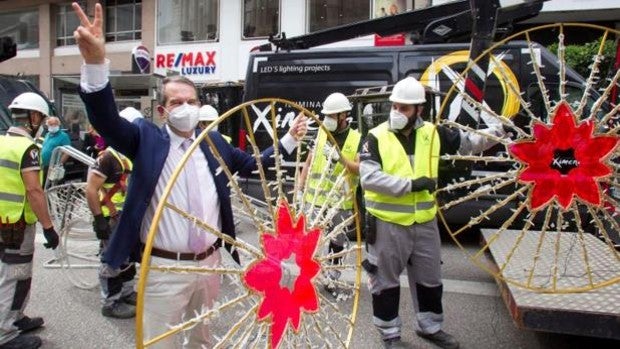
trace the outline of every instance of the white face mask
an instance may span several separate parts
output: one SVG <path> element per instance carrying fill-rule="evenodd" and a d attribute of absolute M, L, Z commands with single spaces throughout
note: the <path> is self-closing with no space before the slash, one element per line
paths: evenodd
<path fill-rule="evenodd" d="M 168 112 L 168 123 L 173 127 L 178 130 L 182 132 L 187 132 L 191 131 L 196 128 L 199 120 L 199 106 L 190 105 L 185 102 L 183 105 L 179 106 Z"/>
<path fill-rule="evenodd" d="M 409 120 L 408 119 L 405 115 L 398 111 L 394 109 L 393 108 L 390 112 L 389 121 L 389 125 L 390 129 L 395 130 L 400 130 L 404 128 L 407 124 Z"/>
<path fill-rule="evenodd" d="M 48 129 L 49 132 L 52 133 L 57 133 L 59 130 L 60 129 L 59 126 L 49 126 Z"/>
<path fill-rule="evenodd" d="M 323 121 L 323 124 L 326 129 L 331 132 L 333 132 L 337 130 L 338 124 L 337 120 L 331 117 L 328 117 L 326 116 Z"/>

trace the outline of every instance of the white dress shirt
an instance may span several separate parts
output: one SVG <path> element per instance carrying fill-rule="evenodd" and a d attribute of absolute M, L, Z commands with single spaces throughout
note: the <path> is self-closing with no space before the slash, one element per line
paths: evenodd
<path fill-rule="evenodd" d="M 191 155 L 195 165 L 198 178 L 189 178 L 186 171 L 182 171 L 176 181 L 166 201 L 189 214 L 188 183 L 194 183 L 191 190 L 197 190 L 199 195 L 203 200 L 203 211 L 200 216 L 205 223 L 221 232 L 220 203 L 215 184 L 212 174 L 208 167 L 207 158 L 198 147 Z M 165 208 L 162 213 L 154 242 L 154 247 L 175 252 L 192 252 L 189 248 L 188 242 L 191 222 L 171 209 Z M 170 149 L 165 162 L 150 203 L 143 218 L 141 229 L 141 241 L 145 242 L 158 205 L 163 195 L 165 188 L 184 153 L 181 145 L 186 139 L 174 134 L 166 124 L 165 128 L 170 137 Z M 216 241 L 217 237 L 211 233 L 204 231 L 206 246 L 210 246 Z"/>

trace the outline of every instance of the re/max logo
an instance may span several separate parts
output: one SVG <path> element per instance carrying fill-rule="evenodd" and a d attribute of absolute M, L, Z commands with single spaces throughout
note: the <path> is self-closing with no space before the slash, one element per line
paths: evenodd
<path fill-rule="evenodd" d="M 212 67 L 212 70 L 215 70 L 216 63 L 215 59 L 216 51 L 206 51 L 204 52 L 198 51 L 196 52 L 168 53 L 164 54 L 160 53 L 156 55 L 155 64 L 157 68 L 167 68 L 190 67 Z"/>

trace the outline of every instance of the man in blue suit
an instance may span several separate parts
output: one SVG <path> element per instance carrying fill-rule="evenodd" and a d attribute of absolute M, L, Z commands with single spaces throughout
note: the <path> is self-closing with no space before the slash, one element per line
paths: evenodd
<path fill-rule="evenodd" d="M 136 119 L 133 123 L 119 117 L 108 78 L 109 64 L 105 57 L 105 44 L 102 28 L 102 9 L 98 3 L 95 7 L 95 15 L 92 23 L 75 2 L 73 7 L 81 22 L 74 34 L 85 63 L 82 67 L 81 96 L 87 108 L 89 120 L 110 146 L 124 154 L 133 161 L 134 166 L 122 215 L 103 259 L 105 271 L 114 275 L 127 259 L 138 260 L 142 245 L 145 241 L 157 207 L 173 172 L 196 135 L 199 103 L 196 87 L 189 79 L 180 76 L 164 79 L 158 111 L 166 123 L 162 129 L 143 119 Z M 227 176 L 215 170 L 220 166 L 207 144 L 202 142 L 199 150 L 192 154 L 167 198 L 168 202 L 200 218 L 210 226 L 234 238 L 235 234 Z M 168 331 L 169 325 L 180 323 L 183 316 L 192 316 L 204 306 L 211 306 L 219 290 L 219 277 L 182 273 L 154 273 L 148 277 L 145 292 L 144 323 L 144 337 L 149 339 Z M 220 263 L 219 238 L 206 231 L 196 232 L 197 227 L 172 210 L 163 210 L 151 253 L 151 264 L 174 264 L 183 266 L 212 267 Z M 250 174 L 256 167 L 255 157 L 231 146 L 217 131 L 208 134 L 230 171 L 242 176 Z M 201 324 L 181 334 L 159 341 L 152 348 L 212 347 L 207 325 Z M 281 147 L 290 154 L 295 148 L 298 140 L 306 132 L 306 119 L 302 116 L 293 121 L 290 131 L 281 139 Z M 272 161 L 273 149 L 261 153 L 264 165 Z"/>

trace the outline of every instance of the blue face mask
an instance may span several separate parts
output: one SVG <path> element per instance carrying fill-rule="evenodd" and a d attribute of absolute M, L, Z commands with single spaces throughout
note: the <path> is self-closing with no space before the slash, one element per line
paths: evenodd
<path fill-rule="evenodd" d="M 57 133 L 60 129 L 60 127 L 58 126 L 49 126 L 48 128 L 48 132 L 53 133 L 51 134 Z"/>

